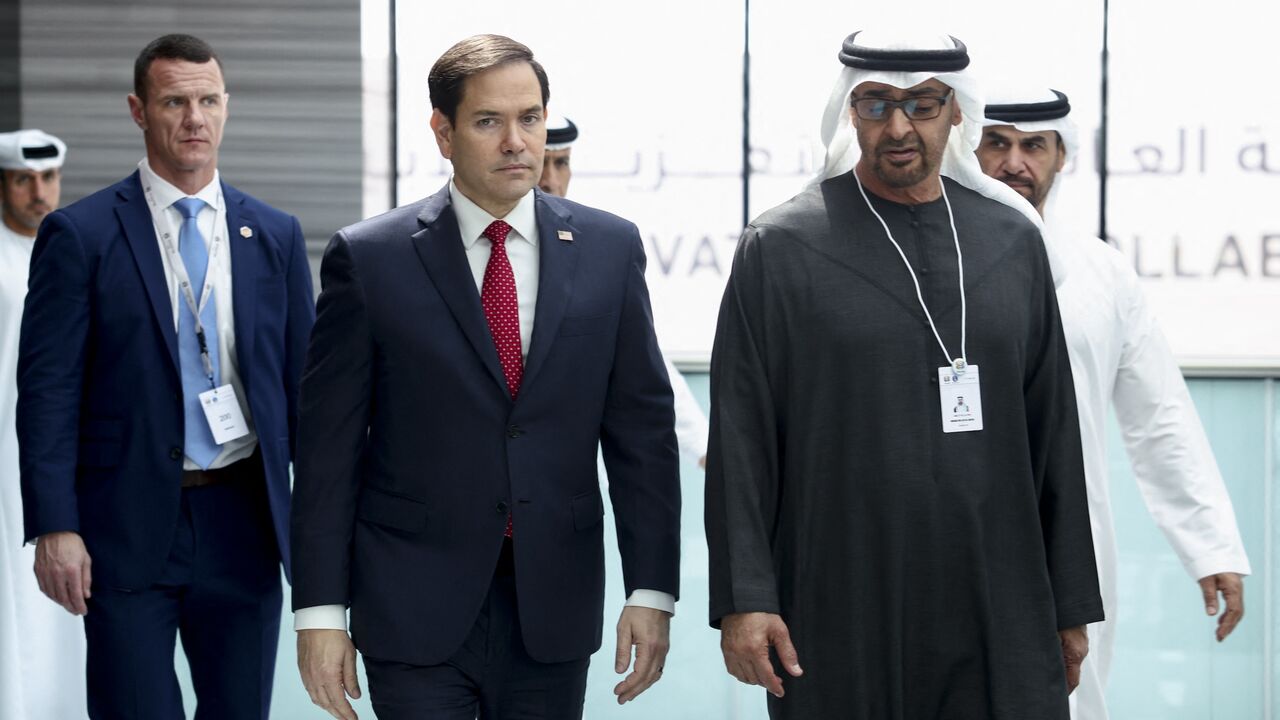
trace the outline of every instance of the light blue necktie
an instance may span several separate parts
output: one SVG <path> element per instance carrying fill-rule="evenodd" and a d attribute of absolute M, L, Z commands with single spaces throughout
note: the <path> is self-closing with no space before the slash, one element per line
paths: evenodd
<path fill-rule="evenodd" d="M 207 469 L 222 449 L 214 440 L 198 396 L 212 388 L 203 364 L 195 326 L 195 319 L 180 289 L 178 299 L 179 307 L 178 340 L 183 392 L 185 433 L 184 442 L 184 454 L 203 469 Z M 178 200 L 174 204 L 183 217 L 179 235 L 179 253 L 187 271 L 197 306 L 204 283 L 209 259 L 204 237 L 198 227 L 197 216 L 206 203 L 201 199 L 191 197 Z M 215 302 L 212 287 L 209 298 L 200 316 L 214 377 L 214 387 L 220 383 Z"/>

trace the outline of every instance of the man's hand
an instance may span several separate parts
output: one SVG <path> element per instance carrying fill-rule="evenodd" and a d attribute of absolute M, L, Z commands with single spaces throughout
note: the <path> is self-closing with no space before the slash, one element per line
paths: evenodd
<path fill-rule="evenodd" d="M 79 534 L 75 532 L 65 531 L 40 535 L 37 540 L 34 569 L 40 591 L 74 615 L 86 615 L 87 609 L 86 600 L 91 596 L 91 559 Z"/>
<path fill-rule="evenodd" d="M 630 664 L 633 645 L 635 649 L 634 670 L 613 689 L 620 705 L 634 699 L 660 679 L 670 644 L 669 638 L 670 614 L 661 610 L 636 606 L 626 606 L 622 611 L 617 627 L 617 643 L 615 655 L 615 673 L 625 673 Z"/>
<path fill-rule="evenodd" d="M 303 683 L 313 703 L 341 720 L 357 720 L 357 715 L 344 695 L 359 699 L 361 694 L 356 672 L 356 651 L 347 633 L 343 630 L 321 629 L 297 630 L 298 665 Z"/>
<path fill-rule="evenodd" d="M 1218 613 L 1218 592 L 1226 603 L 1226 610 L 1219 618 L 1215 637 L 1220 643 L 1233 631 L 1244 615 L 1243 578 L 1240 574 L 1227 572 L 1204 577 L 1198 581 L 1201 589 L 1207 614 L 1212 617 Z"/>
<path fill-rule="evenodd" d="M 727 671 L 743 683 L 762 686 L 778 698 L 784 695 L 782 679 L 775 674 L 769 656 L 769 648 L 773 647 L 786 671 L 796 678 L 804 674 L 799 664 L 797 652 L 791 641 L 787 627 L 779 615 L 767 613 L 755 612 L 731 614 L 724 617 L 721 622 L 721 647 Z"/>
<path fill-rule="evenodd" d="M 1086 625 L 1079 626 L 1059 631 L 1069 696 L 1079 684 L 1082 664 L 1089 651 L 1089 643 Z"/>

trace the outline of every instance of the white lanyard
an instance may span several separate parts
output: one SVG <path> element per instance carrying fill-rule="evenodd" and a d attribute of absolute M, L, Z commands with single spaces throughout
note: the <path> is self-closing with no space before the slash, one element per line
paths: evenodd
<path fill-rule="evenodd" d="M 225 241 L 225 207 L 220 193 L 215 210 L 215 219 L 212 242 L 209 248 L 205 277 L 199 301 L 196 300 L 185 264 L 173 239 L 174 235 L 172 224 L 167 213 L 159 207 L 153 195 L 149 183 L 144 190 L 154 218 L 157 224 L 155 228 L 168 257 L 170 268 L 177 280 L 180 294 L 194 317 L 194 328 L 200 348 L 203 367 L 212 387 L 216 385 L 213 368 L 200 315 L 212 295 L 213 276 L 222 246 Z"/>
<path fill-rule="evenodd" d="M 919 303 L 927 319 L 940 347 L 956 373 L 962 373 L 967 366 L 966 339 L 967 313 L 962 256 L 953 214 L 946 191 L 945 186 L 940 176 L 939 181 L 942 191 L 942 196 L 947 209 L 957 255 L 961 314 L 961 332 L 960 355 L 953 358 L 943 342 L 929 310 L 923 298 L 920 284 L 912 267 L 901 248 L 894 238 L 887 224 L 871 203 L 855 171 L 854 177 L 861 195 L 872 213 L 881 224 L 889 240 L 897 251 L 908 271 L 914 283 Z"/>

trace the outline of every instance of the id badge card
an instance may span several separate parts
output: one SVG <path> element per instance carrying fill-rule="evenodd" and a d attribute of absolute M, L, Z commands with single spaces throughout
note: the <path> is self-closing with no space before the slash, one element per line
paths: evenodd
<path fill-rule="evenodd" d="M 942 427 L 944 433 L 979 431 L 983 429 L 983 422 L 979 374 L 979 366 L 969 364 L 963 372 L 957 372 L 952 366 L 938 367 L 938 384 L 940 391 Z"/>
<path fill-rule="evenodd" d="M 198 396 L 215 442 L 220 445 L 247 435 L 249 430 L 236 396 L 234 388 L 229 384 L 225 384 L 220 387 L 203 392 Z"/>

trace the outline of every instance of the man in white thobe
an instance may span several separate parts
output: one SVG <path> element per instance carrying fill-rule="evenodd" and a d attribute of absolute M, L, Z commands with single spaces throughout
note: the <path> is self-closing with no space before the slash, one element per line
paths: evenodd
<path fill-rule="evenodd" d="M 1000 90 L 988 98 L 982 141 L 976 153 L 985 173 L 1007 183 L 1027 199 L 1045 219 L 1046 235 L 1054 235 L 1067 280 L 1056 290 L 1076 389 L 1090 513 L 1106 620 L 1089 626 L 1091 650 L 1082 668 L 1081 683 L 1072 697 L 1075 720 L 1106 720 L 1105 688 L 1114 645 L 1114 620 L 1117 616 L 1117 549 L 1109 492 L 1106 440 L 1107 408 L 1112 404 L 1145 504 L 1191 577 L 1197 581 L 1209 616 L 1219 616 L 1215 635 L 1220 642 L 1235 628 L 1244 613 L 1242 576 L 1251 573 L 1229 497 L 1177 363 L 1141 291 L 1137 275 L 1122 254 L 1108 244 L 1071 228 L 1068 213 L 1057 207 L 1054 179 L 1078 148 L 1067 96 L 1051 89 Z M 1220 613 L 1219 593 L 1226 608 Z"/>
<path fill-rule="evenodd" d="M 24 546 L 15 416 L 18 345 L 30 260 L 38 227 L 45 216 L 59 206 L 61 170 L 67 148 L 57 137 L 32 129 L 0 134 L 0 263 L 0 718 L 68 718 L 85 717 L 85 640 L 81 618 L 68 613 L 42 595 L 33 573 L 34 545 Z"/>

